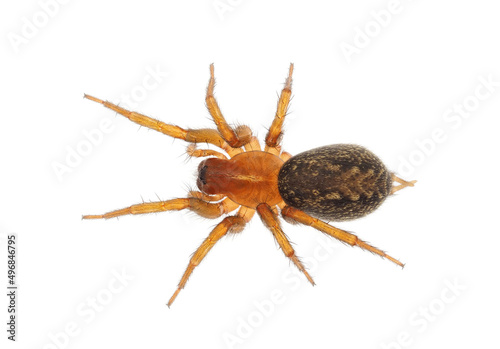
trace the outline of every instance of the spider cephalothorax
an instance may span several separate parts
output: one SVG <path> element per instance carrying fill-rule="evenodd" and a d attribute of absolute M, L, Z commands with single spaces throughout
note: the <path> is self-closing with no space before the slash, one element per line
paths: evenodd
<path fill-rule="evenodd" d="M 309 150 L 293 157 L 281 149 L 282 125 L 290 102 L 293 67 L 291 63 L 288 76 L 278 102 L 277 112 L 265 140 L 264 151 L 247 126 L 232 127 L 227 124 L 213 95 L 215 82 L 213 65 L 210 66 L 210 77 L 206 98 L 207 107 L 218 129 L 183 129 L 122 108 L 109 102 L 88 95 L 84 96 L 117 112 L 138 124 L 190 143 L 187 152 L 192 157 L 209 157 L 202 161 L 198 168 L 197 185 L 200 191 L 191 191 L 187 197 L 135 205 L 100 215 L 85 215 L 84 219 L 110 218 L 125 215 L 188 209 L 206 218 L 217 218 L 236 210 L 236 214 L 226 216 L 213 230 L 193 255 L 176 291 L 167 303 L 169 307 L 186 283 L 191 273 L 221 237 L 229 233 L 240 233 L 256 212 L 270 231 L 286 256 L 291 259 L 313 285 L 313 280 L 297 256 L 281 227 L 278 214 L 289 222 L 309 225 L 334 238 L 370 251 L 403 266 L 399 261 L 361 240 L 355 235 L 327 224 L 319 219 L 338 221 L 359 218 L 375 210 L 389 195 L 407 186 L 413 186 L 415 181 L 407 182 L 390 173 L 382 162 L 370 151 L 358 145 L 338 144 Z M 196 149 L 196 143 L 208 143 L 221 148 L 227 155 L 211 149 Z"/>

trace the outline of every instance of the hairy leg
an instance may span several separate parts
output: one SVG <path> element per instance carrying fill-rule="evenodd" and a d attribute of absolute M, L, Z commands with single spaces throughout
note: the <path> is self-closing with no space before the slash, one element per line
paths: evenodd
<path fill-rule="evenodd" d="M 291 97 L 292 77 L 294 65 L 290 63 L 289 74 L 285 82 L 285 85 L 281 93 L 278 103 L 276 114 L 271 126 L 266 136 L 265 142 L 266 144 L 266 152 L 268 148 L 272 148 L 276 147 L 280 144 L 280 140 L 282 135 L 282 127 L 288 108 Z"/>
<path fill-rule="evenodd" d="M 85 94 L 84 97 L 95 102 L 99 103 L 125 117 L 135 123 L 167 135 L 174 138 L 180 139 L 192 143 L 209 143 L 225 150 L 231 148 L 223 139 L 217 130 L 213 129 L 184 129 L 178 126 L 169 124 L 133 111 L 128 110 L 112 103 L 107 101 L 104 101 L 95 97 Z M 243 129 L 238 131 L 243 133 L 247 131 Z"/>
<path fill-rule="evenodd" d="M 261 151 L 261 147 L 257 137 L 253 136 L 252 136 L 250 140 L 244 147 L 247 152 L 252 151 Z"/>
<path fill-rule="evenodd" d="M 214 96 L 215 79 L 214 76 L 214 65 L 210 64 L 210 80 L 207 88 L 206 103 L 208 109 L 216 125 L 219 132 L 224 140 L 233 148 L 238 148 L 243 146 L 250 141 L 251 135 L 252 137 L 251 130 L 246 126 L 240 126 L 240 135 L 231 127 L 227 123 L 222 113 Z"/>
<path fill-rule="evenodd" d="M 399 266 L 404 267 L 404 264 L 380 250 L 359 239 L 356 235 L 350 233 L 332 226 L 299 210 L 286 205 L 282 210 L 282 214 L 285 219 L 311 226 L 312 227 L 326 234 L 352 246 L 356 245 L 361 248 L 369 251 L 391 261 Z"/>
<path fill-rule="evenodd" d="M 224 236 L 228 233 L 238 233 L 242 231 L 247 223 L 252 217 L 255 211 L 244 207 L 242 207 L 235 216 L 229 216 L 223 219 L 212 231 L 194 253 L 191 258 L 187 268 L 180 281 L 176 290 L 167 304 L 170 307 L 179 293 L 185 286 L 189 278 L 195 267 L 199 265 L 204 258 L 214 245 Z"/>
<path fill-rule="evenodd" d="M 181 198 L 164 201 L 144 203 L 133 205 L 122 209 L 116 210 L 99 215 L 84 215 L 81 219 L 108 219 L 130 214 L 134 215 L 186 209 L 190 210 L 205 218 L 217 218 L 236 209 L 239 205 L 227 198 L 218 203 L 212 203 L 206 202 L 198 198 L 193 197 L 191 198 Z"/>
<path fill-rule="evenodd" d="M 191 190 L 188 195 L 188 197 L 191 197 L 201 199 L 204 201 L 211 202 L 218 201 L 222 200 L 225 196 L 223 194 L 219 194 L 211 195 L 203 193 L 199 191 L 197 191 Z"/>
<path fill-rule="evenodd" d="M 306 277 L 312 285 L 316 285 L 313 280 L 302 263 L 296 255 L 294 250 L 292 247 L 290 242 L 285 234 L 281 228 L 277 215 L 267 204 L 261 204 L 257 207 L 257 211 L 266 227 L 271 231 L 275 239 L 278 243 L 287 258 L 288 257 L 296 266 L 299 270 L 303 272 Z"/>
<path fill-rule="evenodd" d="M 194 144 L 190 144 L 187 148 L 187 154 L 192 157 L 205 157 L 214 156 L 220 159 L 227 160 L 227 157 L 223 154 L 214 150 L 208 149 L 197 149 L 196 145 Z"/>
<path fill-rule="evenodd" d="M 292 156 L 293 155 L 287 152 L 283 152 L 280 154 L 280 158 L 285 162 L 289 160 Z"/>

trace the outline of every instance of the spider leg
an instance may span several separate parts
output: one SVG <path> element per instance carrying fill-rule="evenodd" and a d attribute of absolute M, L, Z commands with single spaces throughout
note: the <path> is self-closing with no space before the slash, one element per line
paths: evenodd
<path fill-rule="evenodd" d="M 281 152 L 281 147 L 282 146 L 278 145 L 274 147 L 270 147 L 266 145 L 265 148 L 265 152 L 266 152 L 270 153 L 279 157 Z"/>
<path fill-rule="evenodd" d="M 167 304 L 170 307 L 179 293 L 185 286 L 191 274 L 197 265 L 199 265 L 204 258 L 214 245 L 224 236 L 228 233 L 238 233 L 242 231 L 247 223 L 252 217 L 255 211 L 246 207 L 242 207 L 235 216 L 229 216 L 224 218 L 212 231 L 193 254 L 190 260 L 186 270 L 181 279 L 176 290 Z"/>
<path fill-rule="evenodd" d="M 214 96 L 215 79 L 214 76 L 214 65 L 210 64 L 210 78 L 206 95 L 206 105 L 223 139 L 233 148 L 238 148 L 243 146 L 250 141 L 252 134 L 250 128 L 247 126 L 238 126 L 239 132 L 235 132 L 227 123 L 222 113 Z"/>
<path fill-rule="evenodd" d="M 167 135 L 174 138 L 180 139 L 192 143 L 209 143 L 223 149 L 231 156 L 233 156 L 241 152 L 241 150 L 231 148 L 221 136 L 217 130 L 213 129 L 187 129 L 187 130 L 175 125 L 167 124 L 163 122 L 136 112 L 125 109 L 108 101 L 105 101 L 89 95 L 85 94 L 84 98 L 97 102 L 125 117 L 131 121 L 140 125 Z M 237 128 L 236 133 L 243 136 L 248 132 L 245 129 Z"/>
<path fill-rule="evenodd" d="M 292 156 L 293 155 L 287 152 L 282 152 L 279 156 L 284 162 L 288 161 Z"/>
<path fill-rule="evenodd" d="M 281 228 L 277 215 L 267 204 L 264 203 L 257 206 L 257 211 L 266 227 L 271 231 L 275 239 L 278 243 L 287 258 L 288 258 L 296 265 L 299 270 L 303 272 L 306 277 L 312 285 L 316 285 L 313 280 L 300 260 L 296 255 L 294 250 L 289 241 L 287 237 Z"/>
<path fill-rule="evenodd" d="M 261 147 L 257 137 L 253 136 L 252 136 L 249 142 L 244 145 L 245 150 L 248 151 L 261 151 Z"/>
<path fill-rule="evenodd" d="M 207 157 L 214 156 L 220 159 L 227 160 L 227 157 L 223 154 L 214 150 L 208 149 L 197 149 L 196 145 L 194 144 L 190 144 L 187 148 L 187 154 L 192 157 Z"/>
<path fill-rule="evenodd" d="M 385 258 L 404 268 L 404 264 L 377 248 L 372 246 L 361 240 L 355 235 L 334 227 L 299 210 L 289 206 L 285 206 L 282 210 L 282 214 L 285 219 L 291 219 L 292 223 L 296 222 L 311 226 L 316 229 L 326 234 L 352 246 L 356 245 L 357 246 Z"/>
<path fill-rule="evenodd" d="M 218 203 L 210 203 L 198 198 L 193 197 L 191 198 L 181 198 L 164 201 L 145 203 L 133 205 L 125 208 L 98 215 L 84 215 L 81 219 L 107 219 L 131 214 L 133 215 L 177 210 L 188 209 L 203 217 L 211 219 L 219 217 L 236 209 L 239 205 L 227 198 Z"/>
<path fill-rule="evenodd" d="M 273 148 L 279 145 L 282 134 L 282 127 L 288 108 L 291 97 L 292 75 L 294 66 L 291 62 L 289 70 L 289 74 L 285 82 L 285 85 L 281 92 L 281 94 L 278 102 L 277 109 L 274 119 L 265 139 L 266 147 L 266 152 L 268 148 Z"/>
<path fill-rule="evenodd" d="M 225 196 L 222 194 L 217 194 L 211 195 L 203 193 L 199 191 L 193 191 L 193 190 L 189 192 L 188 196 L 191 197 L 201 199 L 201 200 L 210 202 L 222 200 Z"/>
<path fill-rule="evenodd" d="M 392 176 L 392 180 L 398 182 L 396 183 L 400 183 L 400 185 L 394 186 L 391 189 L 391 195 L 400 190 L 406 187 L 413 187 L 414 185 L 417 181 L 416 180 L 410 181 L 406 181 L 398 177 L 393 173 L 390 175 Z"/>

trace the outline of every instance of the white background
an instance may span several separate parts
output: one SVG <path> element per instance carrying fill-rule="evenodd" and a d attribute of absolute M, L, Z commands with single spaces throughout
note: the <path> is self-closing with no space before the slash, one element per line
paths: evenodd
<path fill-rule="evenodd" d="M 303 347 L 324 348 L 442 348 L 498 347 L 498 276 L 498 168 L 500 93 L 500 61 L 498 9 L 492 1 L 306 1 L 219 1 L 229 7 L 219 14 L 212 1 L 71 1 L 60 3 L 45 0 L 9 2 L 0 9 L 2 37 L 0 149 L 1 285 L 6 285 L 5 239 L 8 234 L 18 233 L 18 342 L 14 345 L 6 339 L 7 297 L 0 297 L 1 347 L 38 348 L 197 348 Z M 145 129 L 82 97 L 86 93 L 125 104 L 124 95 L 136 94 L 137 110 L 170 123 L 193 128 L 212 126 L 203 99 L 212 61 L 217 80 L 216 95 L 228 122 L 248 124 L 262 140 L 274 114 L 277 98 L 291 62 L 295 63 L 293 98 L 285 129 L 284 148 L 292 154 L 331 143 L 359 143 L 373 150 L 393 170 L 419 183 L 392 196 L 377 212 L 361 220 L 334 224 L 355 233 L 407 264 L 404 270 L 367 252 L 335 242 L 327 249 L 321 246 L 322 234 L 307 227 L 282 224 L 318 285 L 312 288 L 287 260 L 257 217 L 237 236 L 220 241 L 194 273 L 170 310 L 166 305 L 194 251 L 216 223 L 187 212 L 124 217 L 107 221 L 81 221 L 82 214 L 96 214 L 144 201 L 182 197 L 194 186 L 198 159 L 186 159 L 185 143 Z M 97 131 L 102 120 L 110 120 L 112 130 L 58 178 L 53 166 L 68 165 L 67 157 L 86 141 L 84 133 Z M 462 122 L 446 114 L 450 107 L 470 102 L 470 116 Z M 114 273 L 124 273 L 132 278 L 122 284 L 114 282 Z M 161 71 L 159 82 L 151 87 L 150 70 Z M 355 54 L 344 55 L 341 46 L 359 45 Z M 480 79 L 493 81 L 492 92 L 481 86 Z M 145 78 L 150 84 L 146 94 L 139 95 Z M 428 141 L 437 132 L 441 144 Z M 280 294 L 277 304 L 269 305 L 274 294 Z M 95 297 L 99 312 L 90 307 Z M 417 144 L 426 145 L 425 155 Z M 403 167 L 405 160 L 414 168 Z"/>

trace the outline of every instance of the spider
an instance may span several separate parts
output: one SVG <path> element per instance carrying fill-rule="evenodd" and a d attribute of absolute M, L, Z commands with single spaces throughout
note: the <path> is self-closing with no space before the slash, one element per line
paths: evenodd
<path fill-rule="evenodd" d="M 198 166 L 197 185 L 200 191 L 191 191 L 187 198 L 183 198 L 138 204 L 99 215 L 85 215 L 82 219 L 107 219 L 125 215 L 188 209 L 205 218 L 214 219 L 226 215 L 216 226 L 193 254 L 176 290 L 167 303 L 170 307 L 194 270 L 218 241 L 227 234 L 236 234 L 242 232 L 249 221 L 257 213 L 284 253 L 306 277 L 311 284 L 315 283 L 298 257 L 281 227 L 279 214 L 289 223 L 308 225 L 351 246 L 357 246 L 385 258 L 402 267 L 404 264 L 348 232 L 335 227 L 324 221 L 342 221 L 355 219 L 371 213 L 390 195 L 405 187 L 414 185 L 415 181 L 406 181 L 389 172 L 380 159 L 367 149 L 354 144 L 337 144 L 313 149 L 294 156 L 281 150 L 282 127 L 291 98 L 292 76 L 294 65 L 290 64 L 288 75 L 278 101 L 276 114 L 265 138 L 264 151 L 248 126 L 231 127 L 226 121 L 214 96 L 214 67 L 212 63 L 206 97 L 206 105 L 218 129 L 186 129 L 160 121 L 86 94 L 85 98 L 101 104 L 140 125 L 188 142 L 187 155 L 194 157 L 206 157 Z M 223 150 L 225 154 L 216 150 L 196 148 L 197 143 L 212 144 Z"/>

